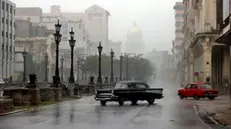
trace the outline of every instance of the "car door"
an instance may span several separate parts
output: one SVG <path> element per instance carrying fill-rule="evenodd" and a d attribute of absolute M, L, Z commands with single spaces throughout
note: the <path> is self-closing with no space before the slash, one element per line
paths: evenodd
<path fill-rule="evenodd" d="M 191 97 L 191 91 L 190 93 L 191 88 L 191 84 L 188 84 L 185 88 L 185 92 L 184 96 L 187 97 Z"/>
<path fill-rule="evenodd" d="M 195 84 L 191 84 L 191 87 L 189 91 L 190 92 L 190 96 L 193 96 L 197 94 L 197 85 Z"/>

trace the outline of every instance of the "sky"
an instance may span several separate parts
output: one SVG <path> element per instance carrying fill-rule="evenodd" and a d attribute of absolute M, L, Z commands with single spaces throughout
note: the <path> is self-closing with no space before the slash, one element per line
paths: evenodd
<path fill-rule="evenodd" d="M 143 39 L 145 43 L 146 50 L 150 51 L 154 48 L 158 50 L 166 50 L 170 51 L 172 47 L 172 41 L 174 38 L 174 30 L 175 32 L 174 24 L 175 20 L 174 19 L 174 12 L 173 7 L 176 2 L 182 0 L 10 0 L 15 3 L 17 7 L 41 7 L 43 10 L 43 12 L 49 12 L 50 6 L 53 5 L 61 5 L 61 12 L 82 12 L 86 9 L 94 4 L 98 5 L 109 11 L 111 15 L 109 19 L 109 39 L 115 41 L 126 41 L 126 35 L 129 29 L 132 25 L 133 21 L 136 21 L 137 25 L 142 29 L 143 33 Z"/>

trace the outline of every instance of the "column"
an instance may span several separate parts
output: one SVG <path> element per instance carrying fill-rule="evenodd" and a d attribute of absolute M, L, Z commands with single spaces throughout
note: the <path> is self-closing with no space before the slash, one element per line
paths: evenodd
<path fill-rule="evenodd" d="M 223 72 L 222 71 L 223 74 L 223 78 L 229 79 L 228 80 L 230 83 L 230 47 L 229 46 L 225 46 L 223 53 L 224 54 L 223 58 L 224 56 L 223 61 L 223 70 L 222 68 Z"/>
<path fill-rule="evenodd" d="M 211 43 L 212 45 L 211 41 L 211 37 L 205 37 L 204 42 L 201 44 L 203 44 L 204 52 L 204 79 L 202 80 L 207 81 L 211 82 L 211 47 L 212 49 Z"/>

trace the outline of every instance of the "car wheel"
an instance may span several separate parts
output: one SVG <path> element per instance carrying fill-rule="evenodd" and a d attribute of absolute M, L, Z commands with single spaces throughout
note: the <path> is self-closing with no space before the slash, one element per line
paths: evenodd
<path fill-rule="evenodd" d="M 209 100 L 214 100 L 216 98 L 214 97 L 209 97 L 208 96 Z"/>
<path fill-rule="evenodd" d="M 152 98 L 147 100 L 149 104 L 153 104 L 155 102 L 155 98 Z"/>
<path fill-rule="evenodd" d="M 182 99 L 185 97 L 181 94 L 179 94 L 179 98 Z"/>
<path fill-rule="evenodd" d="M 123 106 L 124 102 L 124 100 L 123 99 L 119 99 L 118 103 L 119 103 L 120 106 Z"/>
<path fill-rule="evenodd" d="M 100 101 L 101 105 L 102 106 L 106 106 L 106 101 Z"/>
<path fill-rule="evenodd" d="M 138 100 L 132 100 L 131 103 L 132 101 L 132 105 L 136 105 Z"/>
<path fill-rule="evenodd" d="M 194 95 L 194 99 L 197 100 L 201 99 L 200 98 L 198 95 Z"/>

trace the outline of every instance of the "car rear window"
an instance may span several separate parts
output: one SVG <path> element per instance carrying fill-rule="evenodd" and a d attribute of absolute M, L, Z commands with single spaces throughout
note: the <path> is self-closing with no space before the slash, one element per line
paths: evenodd
<path fill-rule="evenodd" d="M 123 83 L 116 83 L 115 88 L 116 89 L 122 89 L 127 88 L 127 84 Z"/>
<path fill-rule="evenodd" d="M 199 87 L 201 89 L 212 89 L 211 85 L 209 84 L 200 84 Z"/>

